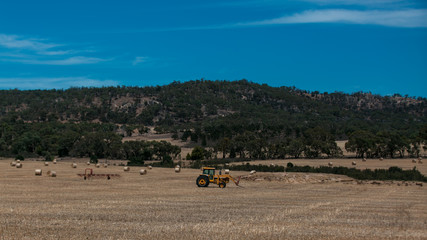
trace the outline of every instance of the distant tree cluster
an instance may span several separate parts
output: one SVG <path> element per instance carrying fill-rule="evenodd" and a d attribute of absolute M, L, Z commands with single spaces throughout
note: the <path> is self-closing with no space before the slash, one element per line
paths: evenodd
<path fill-rule="evenodd" d="M 421 147 L 426 148 L 427 140 L 427 124 L 416 134 L 412 136 L 403 136 L 397 132 L 382 131 L 375 134 L 364 130 L 360 130 L 354 131 L 349 137 L 349 141 L 345 144 L 346 151 L 355 152 L 357 157 L 363 158 L 364 157 L 368 158 L 379 157 L 404 157 L 406 152 L 410 157 L 417 157 L 420 155 Z"/>
<path fill-rule="evenodd" d="M 13 123 L 2 122 L 0 125 L 0 155 L 5 156 L 23 155 L 26 156 L 44 156 L 47 160 L 51 160 L 53 156 L 60 156 L 89 157 L 95 161 L 99 158 L 122 159 L 126 159 L 135 164 L 143 164 L 143 160 L 162 160 L 175 158 L 180 153 L 181 149 L 165 141 L 132 141 L 122 142 L 122 136 L 115 133 L 117 126 L 110 124 L 78 123 L 78 124 L 69 123 L 63 124 L 58 122 L 40 123 L 23 123 L 21 120 Z"/>

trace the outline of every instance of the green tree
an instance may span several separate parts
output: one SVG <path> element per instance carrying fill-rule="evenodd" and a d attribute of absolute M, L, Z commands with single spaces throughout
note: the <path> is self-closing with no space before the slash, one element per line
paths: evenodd
<path fill-rule="evenodd" d="M 357 157 L 361 158 L 366 157 L 372 157 L 376 144 L 374 144 L 378 141 L 376 136 L 370 132 L 363 130 L 357 130 L 350 135 L 348 141 L 345 145 L 346 150 L 350 152 L 355 152 Z"/>

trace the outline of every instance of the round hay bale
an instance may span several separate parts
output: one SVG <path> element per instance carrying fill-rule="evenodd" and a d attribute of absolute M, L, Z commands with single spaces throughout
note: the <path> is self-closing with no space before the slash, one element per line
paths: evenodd
<path fill-rule="evenodd" d="M 255 174 L 256 172 L 256 170 L 252 170 L 251 169 L 250 174 Z"/>
<path fill-rule="evenodd" d="M 36 169 L 35 172 L 36 177 L 37 176 L 41 176 L 42 174 L 42 170 L 40 169 Z"/>
<path fill-rule="evenodd" d="M 384 159 L 382 157 L 378 160 L 383 161 Z"/>
<path fill-rule="evenodd" d="M 124 171 L 130 171 L 130 168 L 126 166 L 124 167 Z"/>
<path fill-rule="evenodd" d="M 95 165 L 97 166 L 95 167 L 100 168 L 100 164 L 99 163 Z"/>
<path fill-rule="evenodd" d="M 109 165 L 105 163 L 103 166 L 105 167 L 103 168 L 107 168 L 108 166 Z"/>
<path fill-rule="evenodd" d="M 51 171 L 50 173 L 50 177 L 56 177 L 57 176 L 56 171 Z"/>
<path fill-rule="evenodd" d="M 16 162 L 14 161 L 10 163 L 10 166 L 15 167 L 16 166 Z"/>
<path fill-rule="evenodd" d="M 22 168 L 22 163 L 16 163 L 16 168 Z"/>
<path fill-rule="evenodd" d="M 90 165 L 90 162 L 85 163 L 88 165 Z"/>
<path fill-rule="evenodd" d="M 418 162 L 420 164 L 424 163 L 423 162 L 422 159 L 419 159 Z"/>
<path fill-rule="evenodd" d="M 229 169 L 225 169 L 224 172 L 225 174 L 229 174 L 230 172 L 230 170 Z"/>
<path fill-rule="evenodd" d="M 414 159 L 413 158 L 412 163 L 417 163 L 417 161 L 418 160 Z"/>
<path fill-rule="evenodd" d="M 365 158 L 364 157 L 362 161 L 365 162 L 368 160 Z"/>
<path fill-rule="evenodd" d="M 142 169 L 138 172 L 140 172 L 140 175 L 144 175 L 147 174 L 147 170 L 143 169 Z"/>
<path fill-rule="evenodd" d="M 16 159 L 16 163 L 20 163 L 22 162 L 18 159 L 17 161 Z"/>
<path fill-rule="evenodd" d="M 73 168 L 77 168 L 77 164 L 76 163 L 72 163 L 71 166 Z"/>
<path fill-rule="evenodd" d="M 57 162 L 57 160 L 55 158 L 53 161 L 53 164 L 56 164 Z"/>
<path fill-rule="evenodd" d="M 175 172 L 178 173 L 182 170 L 179 170 L 182 168 L 179 167 L 175 167 Z"/>
<path fill-rule="evenodd" d="M 356 165 L 356 162 L 354 161 L 352 161 L 352 165 Z"/>
<path fill-rule="evenodd" d="M 152 167 L 151 164 L 150 166 L 149 164 L 148 169 L 150 169 L 151 171 Z"/>
<path fill-rule="evenodd" d="M 49 166 L 49 164 L 50 163 L 46 162 L 45 161 L 44 166 Z"/>
<path fill-rule="evenodd" d="M 423 158 L 419 157 L 418 156 L 418 160 L 421 160 Z"/>
<path fill-rule="evenodd" d="M 333 165 L 332 161 L 331 163 L 330 161 L 328 164 L 329 167 L 332 167 Z"/>
<path fill-rule="evenodd" d="M 180 168 L 180 165 L 176 165 L 175 168 Z"/>

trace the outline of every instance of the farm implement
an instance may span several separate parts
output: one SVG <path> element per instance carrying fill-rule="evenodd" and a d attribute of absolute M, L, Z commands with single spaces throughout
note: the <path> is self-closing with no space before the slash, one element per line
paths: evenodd
<path fill-rule="evenodd" d="M 84 178 L 84 180 L 88 179 L 97 178 L 107 178 L 108 180 L 114 177 L 120 177 L 120 175 L 118 174 L 95 174 L 93 173 L 93 169 L 89 168 L 86 168 L 84 174 L 76 174 L 79 176 Z"/>
<path fill-rule="evenodd" d="M 236 181 L 226 170 L 225 174 L 221 174 L 221 170 L 219 174 L 215 174 L 215 168 L 209 167 L 203 167 L 202 170 L 202 174 L 200 174 L 196 181 L 197 186 L 200 187 L 208 187 L 209 183 L 217 184 L 220 188 L 225 188 L 227 183 L 231 180 L 232 181 L 237 185 L 235 186 L 242 187 L 239 184 L 241 176 L 240 175 Z"/>

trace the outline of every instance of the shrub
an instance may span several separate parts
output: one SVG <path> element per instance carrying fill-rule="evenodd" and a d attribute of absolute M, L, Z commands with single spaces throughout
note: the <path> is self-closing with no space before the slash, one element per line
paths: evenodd
<path fill-rule="evenodd" d="M 144 165 L 144 161 L 143 156 L 134 156 L 130 158 L 128 163 L 126 164 L 129 166 L 140 166 Z"/>
<path fill-rule="evenodd" d="M 96 155 L 92 155 L 90 158 L 90 163 L 97 164 L 98 162 L 98 157 Z"/>
<path fill-rule="evenodd" d="M 45 156 L 45 161 L 53 161 L 54 158 L 48 151 Z"/>
<path fill-rule="evenodd" d="M 373 170 L 369 169 L 361 170 L 355 168 L 339 167 L 332 167 L 322 166 L 318 167 L 304 166 L 288 166 L 286 169 L 287 172 L 301 172 L 324 173 L 337 174 L 344 175 L 360 180 L 392 180 L 415 181 L 420 181 L 427 182 L 427 177 L 421 174 L 415 167 L 411 170 L 402 170 L 401 168 L 393 166 L 388 169 L 377 169 Z"/>

